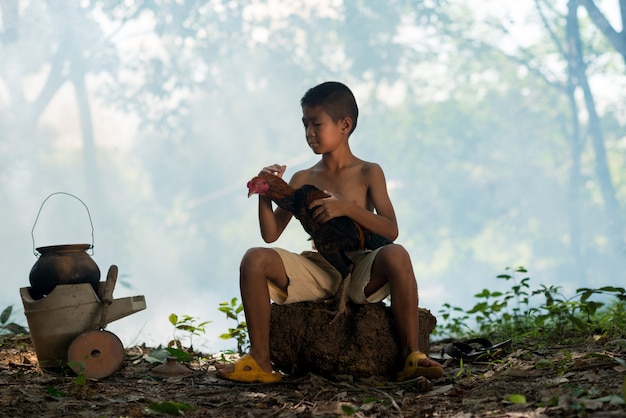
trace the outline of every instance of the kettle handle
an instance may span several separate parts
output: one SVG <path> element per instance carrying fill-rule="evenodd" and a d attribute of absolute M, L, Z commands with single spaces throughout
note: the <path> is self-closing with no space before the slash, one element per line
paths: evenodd
<path fill-rule="evenodd" d="M 94 241 L 94 231 L 93 224 L 90 212 L 87 206 L 81 199 L 74 195 L 66 192 L 54 192 L 44 199 L 40 207 L 38 212 L 33 226 L 31 231 L 31 235 L 33 246 L 33 252 L 35 256 L 40 256 L 36 250 L 34 234 L 34 231 L 38 220 L 44 205 L 49 198 L 53 196 L 58 194 L 62 194 L 73 197 L 79 201 L 85 208 L 87 212 L 89 219 L 91 227 L 91 236 L 92 240 L 90 248 L 91 250 L 91 255 L 93 255 Z"/>

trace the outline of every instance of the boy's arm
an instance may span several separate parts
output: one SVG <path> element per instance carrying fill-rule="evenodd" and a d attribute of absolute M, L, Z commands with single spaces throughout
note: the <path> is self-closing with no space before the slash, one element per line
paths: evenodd
<path fill-rule="evenodd" d="M 360 207 L 353 203 L 346 206 L 346 215 L 358 223 L 372 232 L 383 236 L 393 241 L 398 237 L 398 226 L 394 208 L 388 194 L 386 180 L 382 168 L 377 164 L 371 164 L 366 170 L 365 178 L 368 184 L 368 201 L 371 202 L 374 212 Z"/>
<path fill-rule="evenodd" d="M 271 243 L 277 240 L 285 229 L 291 218 L 292 214 L 281 208 L 273 209 L 272 200 L 265 196 L 259 196 L 259 221 L 261 236 L 266 243 Z"/>
<path fill-rule="evenodd" d="M 278 207 L 274 210 L 272 202 L 270 198 L 265 196 L 259 195 L 258 213 L 260 230 L 261 236 L 266 243 L 271 243 L 276 241 L 285 229 L 291 218 L 292 214 L 285 210 Z M 286 169 L 285 165 L 274 164 L 274 165 L 263 168 L 262 172 L 268 173 L 282 177 Z"/>

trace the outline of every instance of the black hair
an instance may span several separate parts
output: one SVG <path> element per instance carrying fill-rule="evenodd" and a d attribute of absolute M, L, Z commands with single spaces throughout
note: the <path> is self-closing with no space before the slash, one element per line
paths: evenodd
<path fill-rule="evenodd" d="M 319 106 L 336 122 L 345 117 L 350 117 L 353 123 L 350 135 L 356 127 L 358 116 L 358 107 L 354 96 L 351 90 L 345 85 L 339 82 L 329 81 L 318 85 L 308 90 L 302 98 L 300 102 L 302 106 L 314 107 Z"/>

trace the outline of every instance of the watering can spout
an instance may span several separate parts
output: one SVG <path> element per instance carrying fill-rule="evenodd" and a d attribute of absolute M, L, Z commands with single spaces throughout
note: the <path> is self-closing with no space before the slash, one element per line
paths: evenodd
<path fill-rule="evenodd" d="M 113 299 L 111 304 L 108 309 L 106 324 L 140 311 L 146 309 L 146 303 L 145 298 L 142 294 L 138 296 L 135 296 Z M 100 289 L 99 293 L 100 295 L 104 294 L 104 286 L 105 282 L 100 282 Z"/>

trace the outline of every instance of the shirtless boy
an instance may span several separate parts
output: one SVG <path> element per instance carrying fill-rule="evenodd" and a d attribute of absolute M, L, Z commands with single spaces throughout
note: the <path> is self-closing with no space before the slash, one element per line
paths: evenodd
<path fill-rule="evenodd" d="M 398 237 L 398 227 L 393 206 L 388 195 L 384 173 L 378 164 L 361 160 L 352 154 L 348 139 L 357 126 L 358 109 L 354 96 L 348 87 L 338 82 L 326 82 L 308 90 L 301 100 L 302 118 L 307 144 L 321 159 L 311 167 L 295 173 L 288 184 L 295 188 L 311 183 L 332 196 L 315 201 L 310 207 L 319 206 L 314 213 L 315 219 L 321 223 L 340 216 L 348 216 L 366 228 L 393 241 Z M 315 251 L 306 251 L 298 255 L 282 249 L 258 247 L 249 249 L 243 257 L 240 267 L 240 289 L 250 341 L 250 352 L 235 364 L 218 366 L 218 377 L 241 382 L 273 382 L 281 380 L 282 375 L 272 369 L 270 358 L 269 333 L 271 300 L 278 304 L 306 301 L 320 301 L 334 297 L 342 276 Z M 417 286 L 409 254 L 400 244 L 390 244 L 373 251 L 369 251 L 357 256 L 352 274 L 349 298 L 356 303 L 376 303 L 390 295 L 392 311 L 397 328 L 405 366 L 397 375 L 397 380 L 405 380 L 421 376 L 438 379 L 443 373 L 441 365 L 420 352 L 418 346 L 418 297 Z M 259 196 L 259 220 L 261 235 L 265 242 L 272 243 L 279 238 L 292 217 L 290 213 L 273 205 L 267 196 Z M 276 164 L 266 167 L 261 171 L 282 177 L 287 166 Z"/>

